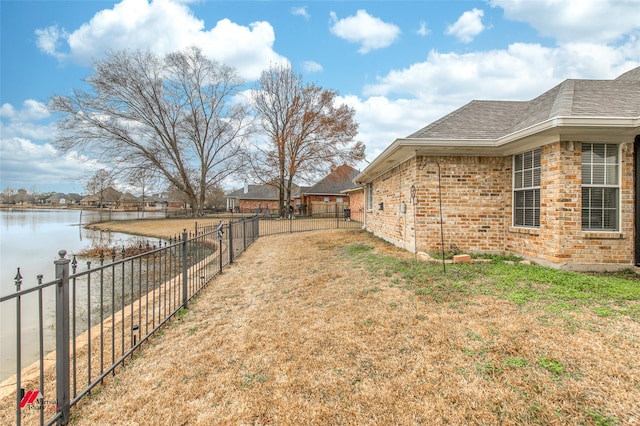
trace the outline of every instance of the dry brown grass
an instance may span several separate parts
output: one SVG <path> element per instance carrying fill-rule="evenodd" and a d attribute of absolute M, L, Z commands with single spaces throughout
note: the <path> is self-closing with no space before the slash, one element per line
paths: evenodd
<path fill-rule="evenodd" d="M 573 320 L 597 326 L 571 328 L 560 320 L 542 320 L 543 314 L 491 296 L 471 296 L 466 300 L 439 304 L 392 284 L 392 278 L 354 267 L 340 247 L 360 242 L 372 246 L 378 255 L 411 256 L 359 231 L 325 231 L 261 238 L 194 301 L 189 312 L 157 335 L 111 382 L 81 402 L 72 412 L 72 424 L 188 425 L 235 424 L 589 424 L 640 423 L 640 327 L 635 321 L 596 317 L 582 312 Z M 562 372 L 553 373 L 554 362 L 561 363 Z M 540 365 L 547 358 L 550 369 Z"/>
<path fill-rule="evenodd" d="M 436 300 L 399 285 L 396 277 L 365 267 L 344 251 L 343 247 L 361 244 L 372 247 L 374 255 L 411 259 L 413 255 L 388 245 L 364 232 L 340 230 L 261 237 L 190 304 L 190 309 L 163 329 L 115 375 L 72 410 L 72 425 L 90 425 L 333 424 L 386 424 L 523 425 L 544 424 L 575 425 L 640 424 L 640 323 L 626 317 L 602 318 L 585 311 L 557 316 L 534 307 L 523 307 L 495 296 L 459 294 L 450 300 Z M 157 231 L 148 229 L 140 234 L 157 235 Z M 175 227 L 187 227 L 177 221 Z"/>
<path fill-rule="evenodd" d="M 133 235 L 149 236 L 167 239 L 176 237 L 180 238 L 184 229 L 190 232 L 195 230 L 196 223 L 203 224 L 210 224 L 213 220 L 208 218 L 192 219 L 194 218 L 184 219 L 151 219 L 101 222 L 90 226 L 91 228 L 113 232 L 120 232 Z"/>

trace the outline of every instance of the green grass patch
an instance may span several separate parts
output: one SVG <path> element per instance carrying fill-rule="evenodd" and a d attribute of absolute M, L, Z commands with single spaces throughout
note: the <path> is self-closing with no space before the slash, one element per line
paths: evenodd
<path fill-rule="evenodd" d="M 565 374 L 564 367 L 560 361 L 546 357 L 542 357 L 538 359 L 538 364 L 545 369 L 552 373 L 557 377 L 563 376 Z"/>
<path fill-rule="evenodd" d="M 573 312 L 589 311 L 601 317 L 613 317 L 626 316 L 640 322 L 640 276 L 632 271 L 624 271 L 603 274 L 568 272 L 540 266 L 519 263 L 519 258 L 511 256 L 481 255 L 492 261 L 467 264 L 448 264 L 445 273 L 442 269 L 442 265 L 436 262 L 425 262 L 377 254 L 371 245 L 353 244 L 343 248 L 343 253 L 351 257 L 354 267 L 362 268 L 371 275 L 389 278 L 394 286 L 408 290 L 425 301 L 453 303 L 462 302 L 473 295 L 489 295 L 508 300 L 528 309 L 542 309 L 558 316 Z"/>
<path fill-rule="evenodd" d="M 527 367 L 528 363 L 528 362 L 526 358 L 518 357 L 508 357 L 503 360 L 503 364 L 505 367 L 514 369 Z"/>

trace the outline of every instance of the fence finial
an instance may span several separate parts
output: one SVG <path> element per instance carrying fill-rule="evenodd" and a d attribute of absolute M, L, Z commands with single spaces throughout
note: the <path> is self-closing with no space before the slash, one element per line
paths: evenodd
<path fill-rule="evenodd" d="M 17 288 L 17 291 L 20 291 L 23 278 L 20 271 L 20 267 L 18 267 L 17 270 L 16 277 L 15 275 L 14 281 Z"/>

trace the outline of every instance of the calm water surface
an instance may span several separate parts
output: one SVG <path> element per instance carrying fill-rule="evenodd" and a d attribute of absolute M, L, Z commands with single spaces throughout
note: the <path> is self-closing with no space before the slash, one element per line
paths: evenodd
<path fill-rule="evenodd" d="M 63 249 L 67 251 L 68 256 L 97 245 L 120 246 L 141 238 L 124 234 L 85 229 L 86 224 L 109 220 L 136 219 L 142 214 L 138 212 L 104 212 L 56 209 L 13 209 L 0 211 L 0 296 L 6 296 L 16 291 L 15 278 L 18 266 L 23 279 L 22 289 L 34 287 L 37 283 L 37 275 L 42 273 L 44 284 L 55 278 L 54 260 L 58 258 L 57 253 Z M 15 303 L 6 302 L 0 305 L 0 382 L 15 373 L 16 316 Z M 23 367 L 38 359 L 39 349 L 37 306 L 38 302 L 36 293 L 32 293 L 31 300 L 26 301 L 22 312 L 24 333 L 22 337 Z M 52 350 L 55 342 L 55 332 L 52 327 L 54 316 L 53 304 L 54 296 L 52 291 L 44 295 L 43 303 L 45 314 L 43 321 L 46 327 L 45 344 L 45 352 Z M 164 212 L 145 212 L 144 217 L 164 217 Z M 86 263 L 81 260 L 79 267 L 86 267 Z"/>

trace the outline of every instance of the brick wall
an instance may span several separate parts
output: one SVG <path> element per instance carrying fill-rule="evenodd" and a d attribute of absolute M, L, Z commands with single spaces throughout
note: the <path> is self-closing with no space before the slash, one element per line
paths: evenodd
<path fill-rule="evenodd" d="M 238 204 L 241 212 L 250 212 L 255 211 L 256 208 L 264 209 L 268 208 L 271 213 L 278 213 L 278 200 L 251 200 L 241 199 Z"/>
<path fill-rule="evenodd" d="M 351 216 L 353 220 L 362 221 L 364 213 L 365 207 L 364 192 L 363 188 L 358 190 L 349 192 L 349 203 L 351 211 Z"/>
<path fill-rule="evenodd" d="M 511 253 L 569 269 L 587 269 L 586 265 L 632 266 L 634 262 L 634 200 L 633 143 L 624 143 L 621 148 L 621 232 L 582 232 L 581 215 L 581 142 L 558 142 L 541 147 L 541 177 L 540 228 L 512 227 L 512 156 L 498 157 L 468 157 L 462 156 L 413 158 L 386 172 L 374 180 L 373 209 L 367 211 L 366 228 L 378 236 L 408 250 L 437 253 L 441 250 L 440 217 L 437 165 L 428 161 L 437 161 L 441 169 L 442 208 L 445 251 L 455 247 L 467 253 Z M 411 197 L 411 188 L 415 184 L 415 197 Z"/>

